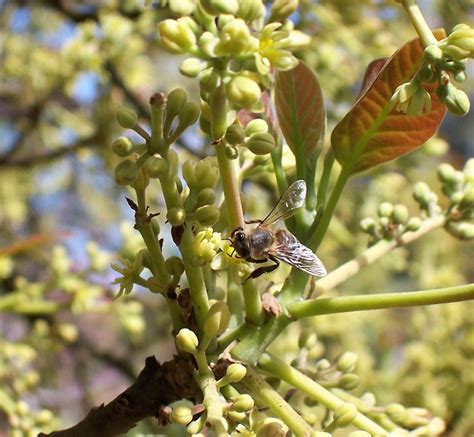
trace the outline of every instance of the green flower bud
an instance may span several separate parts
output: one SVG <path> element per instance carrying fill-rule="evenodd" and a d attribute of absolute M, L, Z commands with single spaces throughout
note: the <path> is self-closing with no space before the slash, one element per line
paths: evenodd
<path fill-rule="evenodd" d="M 283 437 L 287 435 L 289 429 L 281 420 L 274 418 L 267 418 L 257 424 L 256 437 L 267 437 L 269 436 L 274 437 Z"/>
<path fill-rule="evenodd" d="M 245 135 L 247 136 L 251 136 L 252 134 L 259 133 L 267 133 L 268 131 L 268 125 L 266 121 L 262 119 L 256 119 L 252 120 L 246 125 L 245 130 Z"/>
<path fill-rule="evenodd" d="M 269 22 L 273 22 L 276 21 L 282 23 L 292 14 L 295 12 L 298 7 L 298 0 L 275 0 L 273 3 L 270 14 Z"/>
<path fill-rule="evenodd" d="M 203 226 L 213 226 L 218 222 L 220 217 L 220 213 L 219 208 L 213 205 L 205 205 L 198 208 L 195 212 L 194 216 L 195 220 L 199 222 Z"/>
<path fill-rule="evenodd" d="M 358 359 L 358 355 L 357 354 L 353 352 L 347 351 L 342 354 L 338 359 L 336 365 L 339 371 L 344 372 L 344 373 L 353 371 L 356 365 Z"/>
<path fill-rule="evenodd" d="M 207 314 L 206 319 L 204 324 L 204 328 L 205 336 L 211 339 L 222 334 L 227 328 L 230 320 L 230 312 L 226 303 L 222 301 L 219 301 L 212 305 Z"/>
<path fill-rule="evenodd" d="M 474 224 L 467 222 L 449 222 L 446 229 L 453 235 L 463 240 L 470 240 L 474 238 Z"/>
<path fill-rule="evenodd" d="M 240 423 L 245 420 L 246 416 L 246 413 L 244 412 L 240 412 L 231 410 L 229 411 L 228 411 L 226 415 L 228 419 L 234 422 L 239 423 Z"/>
<path fill-rule="evenodd" d="M 467 189 L 467 190 L 464 194 L 460 202 L 459 203 L 459 208 L 462 210 L 473 208 L 474 208 L 474 187 L 471 187 Z"/>
<path fill-rule="evenodd" d="M 404 224 L 408 221 L 409 214 L 408 210 L 406 206 L 402 204 L 398 204 L 394 206 L 393 213 L 393 220 L 395 224 Z"/>
<path fill-rule="evenodd" d="M 246 368 L 244 365 L 237 363 L 233 363 L 228 366 L 225 377 L 230 383 L 235 383 L 241 381 L 245 376 L 247 372 Z"/>
<path fill-rule="evenodd" d="M 403 423 L 407 415 L 406 409 L 403 405 L 395 403 L 393 403 L 388 405 L 385 409 L 385 413 L 393 420 L 398 423 Z"/>
<path fill-rule="evenodd" d="M 167 271 L 173 276 L 178 276 L 178 277 L 182 275 L 184 271 L 184 267 L 181 258 L 180 258 L 176 256 L 173 256 L 166 259 L 165 264 Z"/>
<path fill-rule="evenodd" d="M 215 48 L 215 52 L 217 56 L 237 56 L 258 51 L 259 41 L 251 35 L 249 27 L 244 20 L 237 18 L 230 21 L 222 27 L 218 43 Z"/>
<path fill-rule="evenodd" d="M 246 394 L 240 394 L 232 398 L 233 401 L 232 410 L 240 412 L 246 412 L 250 410 L 254 407 L 254 401 L 253 399 L 250 395 Z"/>
<path fill-rule="evenodd" d="M 212 163 L 209 159 L 205 159 L 200 161 L 196 164 L 195 171 L 195 175 L 196 181 L 195 185 L 197 189 L 209 188 L 213 188 L 216 184 L 219 177 L 219 173 L 218 170 Z"/>
<path fill-rule="evenodd" d="M 187 101 L 187 94 L 185 90 L 181 88 L 175 88 L 169 93 L 167 97 L 166 108 L 166 117 L 174 118 L 178 114 L 181 112 L 184 106 Z"/>
<path fill-rule="evenodd" d="M 394 208 L 392 204 L 387 202 L 383 202 L 385 203 L 380 204 L 378 209 L 378 213 L 379 217 L 389 217 L 389 219 L 392 215 L 393 211 Z"/>
<path fill-rule="evenodd" d="M 390 218 L 386 217 L 381 217 L 379 220 L 379 225 L 380 225 L 382 229 L 388 229 L 388 226 L 389 228 L 391 222 Z"/>
<path fill-rule="evenodd" d="M 347 373 L 341 376 L 339 383 L 339 387 L 340 387 L 345 390 L 352 390 L 357 387 L 360 383 L 360 377 L 356 374 L 351 373 Z"/>
<path fill-rule="evenodd" d="M 180 72 L 185 76 L 193 78 L 198 76 L 208 66 L 207 62 L 201 60 L 197 58 L 186 58 L 181 64 L 179 68 Z"/>
<path fill-rule="evenodd" d="M 215 190 L 212 188 L 205 188 L 200 191 L 199 192 L 196 199 L 196 207 L 200 207 L 206 205 L 210 205 L 214 203 L 216 198 Z"/>
<path fill-rule="evenodd" d="M 226 145 L 225 148 L 225 154 L 227 158 L 233 160 L 238 158 L 239 154 L 239 153 L 236 147 L 231 145 Z"/>
<path fill-rule="evenodd" d="M 226 14 L 230 14 L 234 15 L 237 13 L 239 6 L 238 0 L 200 0 L 200 4 L 207 13 L 213 15 Z"/>
<path fill-rule="evenodd" d="M 133 183 L 137 178 L 139 169 L 135 162 L 127 159 L 118 164 L 115 170 L 115 178 L 116 182 L 120 185 L 129 185 Z"/>
<path fill-rule="evenodd" d="M 466 73 L 463 71 L 459 71 L 454 74 L 454 79 L 455 81 L 460 83 L 465 81 L 467 77 L 466 78 Z"/>
<path fill-rule="evenodd" d="M 145 162 L 144 168 L 146 172 L 150 178 L 157 178 L 163 175 L 167 172 L 168 168 L 168 164 L 164 159 L 153 156 Z"/>
<path fill-rule="evenodd" d="M 200 105 L 193 101 L 187 101 L 184 105 L 181 111 L 178 116 L 179 120 L 179 127 L 187 127 L 193 125 L 198 120 L 200 112 Z"/>
<path fill-rule="evenodd" d="M 456 192 L 446 194 L 450 197 L 451 203 L 452 204 L 456 205 L 459 204 L 462 199 L 464 195 L 465 194 L 461 191 L 454 191 Z M 443 187 L 443 191 L 445 191 L 444 188 L 446 187 Z"/>
<path fill-rule="evenodd" d="M 431 192 L 431 191 L 428 185 L 424 182 L 419 182 L 415 184 L 413 191 L 413 196 L 415 200 L 423 206 L 427 205 L 430 202 L 428 202 Z"/>
<path fill-rule="evenodd" d="M 469 51 L 463 49 L 454 45 L 448 45 L 443 48 L 444 53 L 450 58 L 456 61 L 461 61 L 468 58 L 469 56 Z"/>
<path fill-rule="evenodd" d="M 182 167 L 182 173 L 185 180 L 190 188 L 194 187 L 196 183 L 195 166 L 196 166 L 194 161 L 186 160 L 188 161 L 185 161 Z"/>
<path fill-rule="evenodd" d="M 202 414 L 199 418 L 191 422 L 187 427 L 187 431 L 188 435 L 191 435 L 197 437 L 201 437 L 204 435 L 202 434 L 198 434 L 203 428 L 205 424 L 206 415 Z"/>
<path fill-rule="evenodd" d="M 129 138 L 122 136 L 118 138 L 112 143 L 112 148 L 114 153 L 120 157 L 124 157 L 128 156 L 132 153 L 133 149 L 134 146 L 132 142 Z"/>
<path fill-rule="evenodd" d="M 310 349 L 314 347 L 316 345 L 317 341 L 317 336 L 314 332 L 304 331 L 300 334 L 298 341 L 298 344 L 299 348 L 303 348 Z"/>
<path fill-rule="evenodd" d="M 421 226 L 422 224 L 422 220 L 418 217 L 411 217 L 408 221 L 406 226 L 406 230 L 409 231 L 414 232 L 418 230 Z"/>
<path fill-rule="evenodd" d="M 187 425 L 191 422 L 193 417 L 192 412 L 192 411 L 189 407 L 183 406 L 178 406 L 174 408 L 169 416 L 170 421 L 177 424 L 183 425 Z"/>
<path fill-rule="evenodd" d="M 225 136 L 225 138 L 228 143 L 232 145 L 236 145 L 240 144 L 244 141 L 245 137 L 244 129 L 243 128 L 240 124 L 235 123 L 229 126 L 228 127 Z"/>
<path fill-rule="evenodd" d="M 197 348 L 199 344 L 198 338 L 194 332 L 187 328 L 182 328 L 179 332 L 176 337 L 176 341 L 177 347 L 181 350 L 185 352 L 191 353 L 195 353 Z"/>
<path fill-rule="evenodd" d="M 470 107 L 470 102 L 468 97 L 466 93 L 460 89 L 454 88 L 454 91 L 451 93 L 449 93 L 444 102 L 446 104 L 447 108 L 451 113 L 455 115 L 462 116 L 466 115 L 469 111 Z"/>
<path fill-rule="evenodd" d="M 201 131 L 210 136 L 211 134 L 211 125 L 208 119 L 205 118 L 201 112 L 201 115 L 199 119 L 199 126 L 201 130 Z"/>
<path fill-rule="evenodd" d="M 36 419 L 36 421 L 38 425 L 46 425 L 54 421 L 55 418 L 53 414 L 50 410 L 43 409 L 37 414 Z"/>
<path fill-rule="evenodd" d="M 194 12 L 196 5 L 196 1 L 194 0 L 169 0 L 168 5 L 171 11 L 175 14 L 179 16 L 186 16 L 190 15 Z"/>
<path fill-rule="evenodd" d="M 172 226 L 179 226 L 183 224 L 185 220 L 186 216 L 184 209 L 180 207 L 175 207 L 170 209 L 167 213 L 166 217 L 169 222 Z"/>
<path fill-rule="evenodd" d="M 132 129 L 137 125 L 138 119 L 137 114 L 132 110 L 128 108 L 124 107 L 117 109 L 116 117 L 118 122 L 123 128 Z"/>
<path fill-rule="evenodd" d="M 164 48 L 172 53 L 181 54 L 189 51 L 194 48 L 196 41 L 196 37 L 188 22 L 181 17 L 177 20 L 167 19 L 159 23 L 158 27 L 161 38 L 161 43 Z"/>
<path fill-rule="evenodd" d="M 459 28 L 453 31 L 448 37 L 446 41 L 448 45 L 447 49 L 457 48 L 459 52 L 459 57 L 452 56 L 456 60 L 461 60 L 470 57 L 474 57 L 474 29 L 469 27 L 465 28 Z M 465 55 L 460 55 L 462 51 Z"/>
<path fill-rule="evenodd" d="M 242 19 L 247 22 L 251 22 L 255 20 L 264 16 L 265 12 L 265 8 L 263 4 L 262 0 L 248 0 L 244 1 L 239 1 L 239 8 L 236 14 L 237 17 Z"/>
<path fill-rule="evenodd" d="M 236 105 L 238 108 L 249 109 L 261 99 L 261 91 L 257 82 L 247 76 L 239 75 L 231 80 L 226 86 L 226 94 L 230 102 Z"/>
<path fill-rule="evenodd" d="M 441 163 L 443 164 L 440 164 L 437 171 L 438 177 L 441 182 L 448 183 L 452 184 L 455 177 L 455 170 L 450 164 L 446 163 Z"/>
<path fill-rule="evenodd" d="M 145 170 L 143 168 L 139 168 L 137 173 L 137 177 L 136 178 L 131 185 L 134 188 L 139 190 L 143 190 L 148 186 L 149 182 L 149 177 Z"/>
<path fill-rule="evenodd" d="M 349 425 L 353 422 L 357 415 L 358 411 L 355 405 L 347 402 L 340 405 L 336 408 L 334 412 L 334 416 L 333 420 L 337 425 L 339 427 L 345 427 Z"/>
<path fill-rule="evenodd" d="M 443 55 L 443 53 L 440 47 L 436 44 L 432 44 L 428 46 L 427 46 L 424 51 L 425 57 L 428 61 L 437 61 L 442 59 Z"/>
<path fill-rule="evenodd" d="M 370 217 L 366 217 L 360 221 L 360 227 L 363 232 L 367 233 L 371 233 L 375 231 L 376 229 L 376 223 L 374 219 Z"/>
<path fill-rule="evenodd" d="M 266 133 L 255 133 L 250 136 L 246 143 L 247 148 L 253 153 L 258 155 L 262 155 L 270 153 L 274 150 L 275 146 L 275 140 L 272 134 Z"/>
<path fill-rule="evenodd" d="M 216 57 L 216 48 L 220 41 L 217 37 L 210 32 L 206 31 L 200 36 L 199 41 L 199 46 L 204 53 L 208 56 L 211 57 Z"/>
<path fill-rule="evenodd" d="M 221 78 L 218 72 L 212 67 L 205 69 L 199 74 L 200 83 L 200 87 L 202 91 L 209 93 L 215 90 L 219 86 L 221 82 Z"/>

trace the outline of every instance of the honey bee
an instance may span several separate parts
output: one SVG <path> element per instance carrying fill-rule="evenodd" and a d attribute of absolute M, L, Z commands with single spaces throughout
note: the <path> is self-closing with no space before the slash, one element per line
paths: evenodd
<path fill-rule="evenodd" d="M 264 263 L 270 260 L 276 264 L 257 268 L 253 271 L 247 279 L 259 277 L 276 269 L 279 265 L 280 260 L 298 269 L 311 275 L 321 277 L 327 274 L 325 267 L 313 251 L 301 243 L 295 236 L 285 229 L 272 231 L 269 227 L 281 219 L 285 220 L 293 215 L 304 203 L 306 196 L 306 184 L 304 180 L 297 180 L 287 189 L 267 216 L 262 220 L 246 221 L 245 229 L 241 227 L 234 229 L 230 238 L 231 243 L 237 255 L 249 262 L 258 263 Z"/>

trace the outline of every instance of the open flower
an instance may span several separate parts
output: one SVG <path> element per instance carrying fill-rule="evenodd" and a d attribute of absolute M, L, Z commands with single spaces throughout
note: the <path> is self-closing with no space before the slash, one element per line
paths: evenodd
<path fill-rule="evenodd" d="M 221 237 L 219 233 L 213 232 L 212 228 L 209 227 L 197 233 L 194 239 L 193 243 L 193 247 L 194 253 L 206 263 L 212 261 L 217 254 L 220 248 L 221 242 Z"/>
<path fill-rule="evenodd" d="M 116 271 L 122 275 L 122 276 L 115 279 L 111 284 L 119 284 L 120 286 L 117 298 L 124 294 L 128 294 L 132 291 L 135 277 L 140 274 L 143 269 L 143 254 L 140 250 L 133 261 L 123 258 L 118 258 L 122 265 L 118 264 L 112 264 L 111 267 Z"/>
<path fill-rule="evenodd" d="M 243 278 L 249 275 L 250 271 L 249 265 L 244 259 L 237 257 L 234 249 L 231 244 L 229 240 L 224 240 L 220 247 L 221 251 L 217 253 L 214 257 L 211 262 L 211 269 L 216 271 L 228 269 L 232 265 L 236 265 L 238 273 L 241 278 Z"/>

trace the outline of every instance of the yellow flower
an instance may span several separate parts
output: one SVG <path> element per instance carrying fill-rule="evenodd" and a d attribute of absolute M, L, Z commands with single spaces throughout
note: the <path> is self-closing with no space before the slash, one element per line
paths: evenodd
<path fill-rule="evenodd" d="M 210 262 L 217 254 L 220 248 L 221 244 L 221 236 L 218 232 L 213 232 L 212 228 L 209 227 L 197 233 L 194 239 L 193 244 L 193 250 L 196 255 L 200 258 L 206 262 Z"/>

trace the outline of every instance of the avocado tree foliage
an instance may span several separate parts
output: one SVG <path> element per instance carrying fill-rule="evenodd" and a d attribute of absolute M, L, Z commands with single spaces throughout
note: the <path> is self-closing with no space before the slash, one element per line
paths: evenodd
<path fill-rule="evenodd" d="M 126 107 L 117 109 L 117 123 L 131 132 L 114 140 L 112 150 L 120 160 L 115 167 L 115 182 L 127 188 L 127 204 L 134 213 L 134 227 L 145 247 L 113 264 L 118 275 L 118 302 L 127 300 L 138 285 L 164 300 L 177 352 L 171 360 L 160 363 L 150 356 L 135 383 L 109 403 L 91 410 L 77 425 L 48 435 L 114 435 L 125 433 L 144 418 L 157 416 L 160 426 L 178 425 L 190 435 L 271 435 L 328 436 L 341 431 L 353 437 L 376 435 L 442 435 L 446 422 L 423 408 L 406 407 L 394 401 L 382 406 L 372 394 L 352 394 L 360 382 L 356 353 L 348 350 L 331 361 L 321 355 L 311 360 L 318 332 L 303 331 L 298 340 L 297 354 L 290 365 L 273 345 L 297 325 L 324 315 L 456 302 L 474 299 L 474 284 L 406 292 L 337 296 L 340 285 L 373 263 L 442 227 L 460 241 L 474 239 L 474 160 L 467 161 L 462 171 L 442 163 L 437 173 L 445 198 L 441 200 L 425 182 L 416 183 L 412 192 L 420 213 L 412 217 L 404 204 L 382 201 L 377 208 L 377 218 L 364 217 L 359 226 L 369 237 L 368 247 L 347 263 L 340 259 L 331 260 L 328 276 L 315 280 L 297 269 L 278 269 L 275 284 L 267 276 L 246 280 L 254 267 L 236 255 L 229 237 L 236 227 L 245 227 L 247 182 L 262 182 L 280 195 L 296 178 L 305 180 L 308 188 L 304 206 L 285 226 L 324 261 L 325 239 L 345 188 L 367 171 L 419 148 L 435 134 L 447 111 L 460 116 L 470 111 L 468 97 L 458 86 L 465 78 L 466 61 L 474 56 L 474 28 L 458 23 L 447 36 L 445 30 L 430 30 L 414 0 L 395 1 L 393 7 L 403 8 L 418 35 L 387 58 L 375 60 L 368 65 L 358 98 L 326 136 L 325 83 L 320 83 L 315 72 L 295 54 L 316 42 L 307 34 L 294 28 L 298 1 L 275 0 L 267 9 L 261 0 L 171 0 L 159 3 L 163 15 L 155 17 L 163 49 L 182 56 L 179 72 L 199 83 L 199 99 L 190 98 L 182 87 L 156 93 L 149 97 L 149 114 Z M 206 156 L 185 158 L 179 149 L 196 124 L 211 146 Z M 149 207 L 156 186 L 164 199 L 164 212 Z"/>

